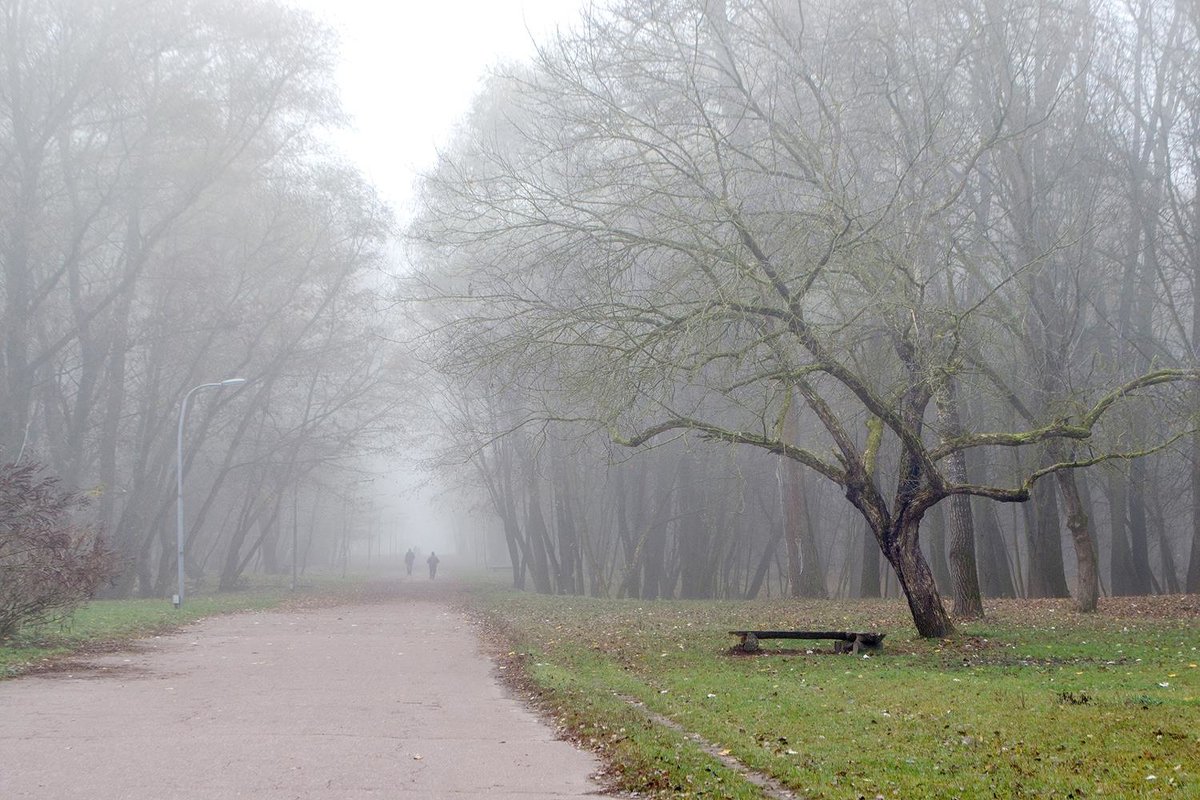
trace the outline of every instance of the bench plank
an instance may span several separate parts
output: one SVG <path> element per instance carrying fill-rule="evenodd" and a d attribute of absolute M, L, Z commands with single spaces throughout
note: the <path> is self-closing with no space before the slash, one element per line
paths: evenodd
<path fill-rule="evenodd" d="M 729 633 L 740 637 L 740 648 L 746 652 L 756 652 L 759 648 L 758 643 L 759 639 L 790 639 L 833 640 L 837 643 L 834 648 L 838 652 L 850 651 L 857 654 L 861 648 L 877 652 L 882 650 L 882 641 L 886 634 L 874 632 L 770 630 L 734 630 Z"/>

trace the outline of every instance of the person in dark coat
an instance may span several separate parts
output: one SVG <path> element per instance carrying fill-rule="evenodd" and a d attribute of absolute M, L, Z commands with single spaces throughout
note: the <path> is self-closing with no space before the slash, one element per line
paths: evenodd
<path fill-rule="evenodd" d="M 409 548 L 404 557 L 404 562 L 405 560 L 407 574 L 411 576 L 415 560 L 415 553 L 412 548 Z"/>
<path fill-rule="evenodd" d="M 431 552 L 427 560 L 431 580 L 436 577 L 437 568 L 440 561 L 435 552 Z"/>

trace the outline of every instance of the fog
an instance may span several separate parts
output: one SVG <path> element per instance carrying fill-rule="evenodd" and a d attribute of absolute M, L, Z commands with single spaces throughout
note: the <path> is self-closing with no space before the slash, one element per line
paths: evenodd
<path fill-rule="evenodd" d="M 444 147 L 492 68 L 499 63 L 527 61 L 533 57 L 538 42 L 577 19 L 583 0 L 469 0 L 465 2 L 381 4 L 367 0 L 289 0 L 335 28 L 341 43 L 335 77 L 349 124 L 331 132 L 331 142 L 369 177 L 372 184 L 402 218 L 411 212 L 416 181 L 421 172 L 433 166 L 439 149 Z"/>
<path fill-rule="evenodd" d="M 110 595 L 170 596 L 182 547 L 185 579 L 195 589 L 234 589 L 254 575 L 387 568 L 409 546 L 448 554 L 447 568 L 494 569 L 522 590 L 632 597 L 904 596 L 923 635 L 952 631 L 950 611 L 974 617 L 986 596 L 1072 597 L 1087 611 L 1101 595 L 1200 590 L 1195 283 L 1200 279 L 1200 11 L 1172 2 L 701 2 L 402 4 L 180 0 L 99 4 L 35 0 L 0 18 L 10 55 L 0 66 L 0 261 L 3 265 L 0 454 L 12 486 L 26 464 L 87 501 L 63 500 L 114 557 Z"/>

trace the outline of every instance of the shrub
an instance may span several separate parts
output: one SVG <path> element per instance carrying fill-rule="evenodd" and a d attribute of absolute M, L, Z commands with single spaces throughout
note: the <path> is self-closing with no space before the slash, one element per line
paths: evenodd
<path fill-rule="evenodd" d="M 115 572 L 115 558 L 94 526 L 78 523 L 77 518 L 85 503 L 83 496 L 63 489 L 58 478 L 49 474 L 38 464 L 10 464 L 0 465 L 0 640 L 7 638 L 24 625 L 58 619 L 91 597 L 96 588 Z"/>

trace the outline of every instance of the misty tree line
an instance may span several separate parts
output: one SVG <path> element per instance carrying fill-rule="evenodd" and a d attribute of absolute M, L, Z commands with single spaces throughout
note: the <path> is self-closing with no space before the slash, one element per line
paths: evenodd
<path fill-rule="evenodd" d="M 168 594 L 174 572 L 175 435 L 181 398 L 199 384 L 245 376 L 246 385 L 195 394 L 186 434 L 188 574 L 230 588 L 245 570 L 336 557 L 360 455 L 386 445 L 413 410 L 414 371 L 391 342 L 414 318 L 421 323 L 429 431 L 444 437 L 443 464 L 501 522 L 516 583 L 542 591 L 648 597 L 903 594 L 922 634 L 952 632 L 942 593 L 964 617 L 982 613 L 982 596 L 1066 596 L 1092 610 L 1099 595 L 1200 590 L 1195 280 L 1200 269 L 1200 13 L 1194 3 L 1141 0 L 834 2 L 625 0 L 595 6 L 578 27 L 542 44 L 535 62 L 496 71 L 425 183 L 408 237 L 418 271 L 399 316 L 378 302 L 392 221 L 362 178 L 325 151 L 319 132 L 339 122 L 330 34 L 304 14 L 264 0 L 0 0 L 0 456 L 18 485 L 38 486 L 31 464 L 91 496 L 90 510 L 120 558 L 112 593 Z"/>
<path fill-rule="evenodd" d="M 383 442 L 396 423 L 398 356 L 378 337 L 384 325 L 373 286 L 394 223 L 363 178 L 325 152 L 319 132 L 341 119 L 333 81 L 334 42 L 310 17 L 274 3 L 215 0 L 1 0 L 0 5 L 0 265 L 3 269 L 0 364 L 0 459 L 34 465 L 91 497 L 89 512 L 120 559 L 110 593 L 163 596 L 174 587 L 176 435 L 182 397 L 199 384 L 243 376 L 246 385 L 194 394 L 185 433 L 187 571 L 190 579 L 229 588 L 251 566 L 271 571 L 285 567 L 294 535 L 301 564 L 334 558 L 351 458 Z"/>
<path fill-rule="evenodd" d="M 545 591 L 652 597 L 752 597 L 768 589 L 799 595 L 903 595 L 924 636 L 954 631 L 941 594 L 965 617 L 982 613 L 981 596 L 1074 596 L 1085 611 L 1102 595 L 1200 590 L 1200 487 L 1195 290 L 1200 271 L 1200 6 L 1171 0 L 921 0 L 878 2 L 747 0 L 619 0 L 593 8 L 580 26 L 542 44 L 535 63 L 502 69 L 490 80 L 421 189 L 421 210 L 409 231 L 420 274 L 411 291 L 424 302 L 424 354 L 442 374 L 448 464 L 468 459 L 491 512 L 501 518 L 517 584 Z"/>

